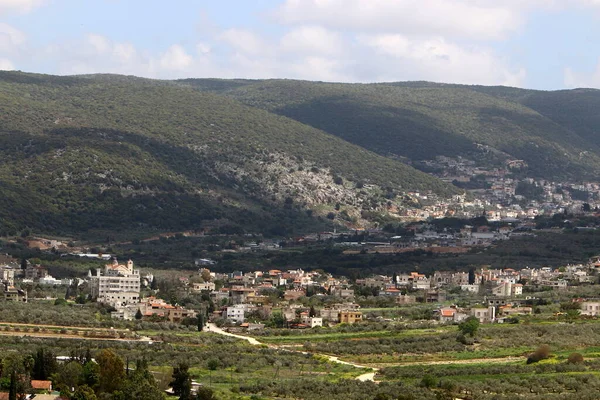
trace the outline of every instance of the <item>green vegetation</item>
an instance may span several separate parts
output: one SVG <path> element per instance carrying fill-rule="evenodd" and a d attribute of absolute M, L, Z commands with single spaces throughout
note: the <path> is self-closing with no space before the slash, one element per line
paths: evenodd
<path fill-rule="evenodd" d="M 301 123 L 241 103 L 223 96 L 197 91 L 179 84 L 117 76 L 57 77 L 3 71 L 0 75 L 0 111 L 4 118 L 0 132 L 0 221 L 0 233 L 15 233 L 25 228 L 52 233 L 81 233 L 112 229 L 177 230 L 205 228 L 207 224 L 218 233 L 258 231 L 274 235 L 285 235 L 297 229 L 314 229 L 328 224 L 324 216 L 310 216 L 305 212 L 315 200 L 315 194 L 320 191 L 320 204 L 335 203 L 334 180 L 347 186 L 348 192 L 364 197 L 373 207 L 388 201 L 381 192 L 359 194 L 353 182 L 368 182 L 400 192 L 404 190 L 432 190 L 442 194 L 456 193 L 455 188 L 397 161 L 382 157 Z M 315 166 L 319 173 L 308 172 Z"/>
<path fill-rule="evenodd" d="M 478 152 L 476 144 L 489 146 L 486 152 L 489 162 L 497 161 L 497 156 L 526 160 L 532 175 L 551 179 L 597 177 L 600 170 L 600 159 L 597 155 L 600 143 L 596 135 L 600 122 L 596 110 L 600 100 L 600 90 L 582 90 L 551 92 L 540 92 L 509 88 L 435 84 L 425 82 L 374 84 L 334 84 L 285 80 L 251 81 L 237 81 L 228 85 L 202 80 L 186 80 L 182 81 L 201 90 L 224 93 L 245 103 L 284 115 L 337 136 L 383 155 L 414 160 L 431 159 L 438 155 L 451 156 L 468 156 Z"/>

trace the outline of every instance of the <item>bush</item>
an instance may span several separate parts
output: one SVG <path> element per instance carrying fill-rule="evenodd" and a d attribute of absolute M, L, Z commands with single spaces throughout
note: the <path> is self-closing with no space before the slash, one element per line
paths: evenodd
<path fill-rule="evenodd" d="M 459 330 L 464 336 L 468 335 L 472 337 L 474 337 L 478 330 L 480 324 L 478 319 L 474 317 L 470 317 L 461 322 L 458 326 Z"/>
<path fill-rule="evenodd" d="M 537 350 L 528 356 L 527 360 L 527 364 L 535 363 L 545 359 L 549 358 L 550 354 L 550 347 L 546 344 L 539 346 Z"/>
<path fill-rule="evenodd" d="M 420 383 L 420 385 L 421 387 L 432 388 L 436 386 L 437 384 L 437 380 L 434 376 L 430 375 L 424 375 Z"/>
<path fill-rule="evenodd" d="M 576 364 L 583 363 L 584 361 L 582 354 L 578 353 L 573 353 L 568 356 L 567 362 L 571 364 Z"/>

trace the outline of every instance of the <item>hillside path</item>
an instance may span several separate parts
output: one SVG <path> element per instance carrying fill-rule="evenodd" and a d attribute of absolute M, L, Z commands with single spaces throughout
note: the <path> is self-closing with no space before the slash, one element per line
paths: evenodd
<path fill-rule="evenodd" d="M 339 359 L 338 357 L 325 354 L 315 353 L 309 353 L 311 354 L 327 358 L 331 362 L 351 366 L 356 368 L 369 369 L 372 371 L 358 376 L 354 379 L 361 381 L 371 381 L 376 382 L 374 378 L 378 368 L 374 368 L 367 366 L 344 361 Z M 230 333 L 223 330 L 212 323 L 208 323 L 206 331 L 215 333 L 248 341 L 251 345 L 262 345 L 264 344 L 252 337 Z M 270 348 L 286 351 L 304 354 L 310 354 L 307 352 L 285 348 L 272 344 L 267 346 Z"/>

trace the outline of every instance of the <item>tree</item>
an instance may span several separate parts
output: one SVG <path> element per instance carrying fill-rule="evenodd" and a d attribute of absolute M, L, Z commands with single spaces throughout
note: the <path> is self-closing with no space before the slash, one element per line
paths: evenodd
<path fill-rule="evenodd" d="M 98 363 L 99 371 L 99 389 L 101 392 L 112 393 L 121 387 L 125 379 L 125 365 L 123 359 L 112 351 L 104 348 L 96 357 L 96 362 Z"/>
<path fill-rule="evenodd" d="M 200 273 L 201 277 L 204 281 L 205 282 L 210 282 L 212 277 L 211 276 L 210 270 L 203 268 Z"/>
<path fill-rule="evenodd" d="M 158 283 L 156 277 L 153 276 L 153 278 L 151 282 L 150 287 L 151 290 L 156 291 L 158 288 Z"/>
<path fill-rule="evenodd" d="M 97 398 L 93 390 L 93 389 L 86 385 L 82 385 L 82 386 L 77 387 L 73 394 L 71 395 L 70 399 L 73 400 L 97 400 Z"/>
<path fill-rule="evenodd" d="M 82 382 L 83 378 L 83 366 L 79 362 L 75 361 L 71 361 L 61 366 L 57 373 L 52 376 L 52 380 L 58 384 L 63 384 L 69 388 L 76 387 Z"/>
<path fill-rule="evenodd" d="M 198 320 L 198 331 L 203 331 L 204 325 L 205 325 L 204 316 L 202 312 L 200 313 L 199 313 L 197 318 Z"/>
<path fill-rule="evenodd" d="M 474 268 L 470 268 L 468 272 L 468 281 L 469 285 L 471 285 L 475 284 L 475 270 Z"/>
<path fill-rule="evenodd" d="M 309 311 L 309 317 L 316 317 L 317 314 L 314 306 L 312 304 Z"/>
<path fill-rule="evenodd" d="M 11 371 L 10 378 L 9 394 L 8 399 L 11 400 L 17 400 L 17 375 L 15 370 L 14 369 Z"/>
<path fill-rule="evenodd" d="M 479 328 L 480 323 L 478 319 L 475 317 L 469 317 L 462 322 L 458 325 L 459 331 L 464 335 L 468 335 L 472 337 L 474 337 L 476 334 Z"/>
<path fill-rule="evenodd" d="M 34 364 L 32 374 L 33 379 L 40 380 L 46 380 L 57 370 L 57 365 L 55 356 L 52 352 L 39 348 L 34 356 Z"/>
<path fill-rule="evenodd" d="M 212 389 L 205 387 L 199 387 L 197 391 L 196 398 L 194 399 L 199 400 L 215 400 L 217 399 Z"/>
<path fill-rule="evenodd" d="M 10 399 L 14 398 L 15 400 L 25 398 L 24 395 L 29 387 L 30 377 L 30 372 L 33 368 L 33 357 L 27 356 L 24 357 L 17 354 L 9 354 L 2 361 L 0 367 L 2 373 L 2 377 L 8 381 L 9 385 L 9 397 Z"/>
<path fill-rule="evenodd" d="M 207 364 L 208 369 L 212 371 L 216 370 L 218 367 L 219 363 L 216 359 L 212 359 L 208 361 Z"/>
<path fill-rule="evenodd" d="M 189 366 L 185 363 L 180 363 L 178 366 L 174 367 L 172 376 L 173 380 L 170 384 L 173 389 L 174 394 L 178 396 L 180 400 L 189 400 L 191 393 L 191 377 L 189 373 Z"/>
<path fill-rule="evenodd" d="M 135 315 L 135 319 L 137 320 L 141 320 L 143 317 L 142 313 L 140 309 L 138 309 Z"/>
<path fill-rule="evenodd" d="M 85 384 L 93 388 L 99 381 L 99 368 L 98 364 L 90 359 L 90 361 L 88 361 L 83 364 L 82 379 Z"/>
<path fill-rule="evenodd" d="M 154 377 L 148 368 L 148 364 L 146 360 L 136 360 L 136 368 L 129 376 L 129 378 L 121 391 L 115 393 L 112 400 L 163 400 L 165 397 L 159 388 Z"/>

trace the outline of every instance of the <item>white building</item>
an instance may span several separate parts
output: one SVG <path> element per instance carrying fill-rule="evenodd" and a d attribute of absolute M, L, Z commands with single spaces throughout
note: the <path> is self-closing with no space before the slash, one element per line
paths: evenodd
<path fill-rule="evenodd" d="M 14 282 L 15 270 L 12 266 L 3 265 L 5 266 L 0 266 L 0 282 L 9 286 L 14 286 Z"/>
<path fill-rule="evenodd" d="M 214 291 L 216 287 L 214 282 L 200 282 L 198 283 L 193 283 L 193 288 L 191 289 L 195 292 L 208 291 Z"/>
<path fill-rule="evenodd" d="M 89 276 L 91 292 L 91 296 L 101 302 L 116 305 L 124 305 L 139 302 L 140 284 L 140 275 L 138 270 L 134 270 L 133 265 L 133 261 L 129 260 L 126 265 L 121 264 L 115 259 L 112 264 L 107 264 L 103 272 L 97 269 L 96 275 L 92 275 L 90 270 Z"/>
<path fill-rule="evenodd" d="M 239 323 L 244 323 L 246 313 L 249 309 L 248 305 L 244 304 L 237 304 L 226 308 L 226 318 L 234 322 Z"/>
<path fill-rule="evenodd" d="M 309 316 L 302 318 L 302 322 L 307 325 L 311 328 L 318 327 L 316 326 L 322 327 L 323 325 L 323 318 L 319 317 L 307 317 Z"/>
<path fill-rule="evenodd" d="M 51 276 L 52 275 L 48 275 L 44 277 L 39 279 L 39 284 L 46 285 L 55 285 L 53 286 L 65 285 L 67 286 L 72 284 L 72 280 L 70 279 L 57 279 Z"/>
<path fill-rule="evenodd" d="M 473 293 L 479 293 L 480 289 L 480 285 L 476 284 L 465 284 L 460 286 L 461 290 Z"/>
<path fill-rule="evenodd" d="M 471 311 L 471 316 L 473 316 L 478 319 L 480 323 L 487 323 L 494 322 L 496 318 L 496 316 L 495 307 L 491 306 L 490 307 L 484 308 L 472 308 Z"/>
<path fill-rule="evenodd" d="M 581 305 L 581 310 L 582 308 L 581 314 L 584 315 L 592 316 L 596 316 L 600 315 L 600 302 L 583 302 Z"/>
<path fill-rule="evenodd" d="M 505 281 L 500 283 L 496 287 L 492 289 L 493 296 L 505 297 L 518 296 L 522 295 L 523 291 L 523 287 L 521 284 L 513 283 L 509 281 Z"/>

